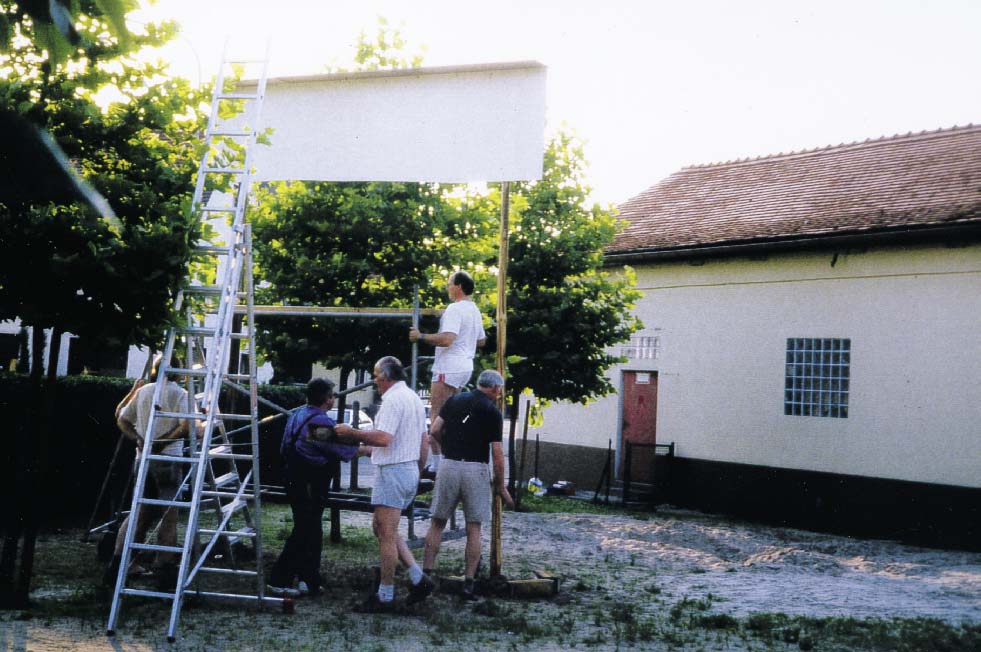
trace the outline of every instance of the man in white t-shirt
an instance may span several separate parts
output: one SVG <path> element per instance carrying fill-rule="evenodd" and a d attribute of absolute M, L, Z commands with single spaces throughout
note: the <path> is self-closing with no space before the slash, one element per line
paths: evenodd
<path fill-rule="evenodd" d="M 446 400 L 458 392 L 469 380 L 473 372 L 473 359 L 477 348 L 485 346 L 486 336 L 482 323 L 481 314 L 472 299 L 474 284 L 472 277 L 464 271 L 459 271 L 450 276 L 447 292 L 451 302 L 441 317 L 439 332 L 425 335 L 415 328 L 410 329 L 409 338 L 411 342 L 420 341 L 435 346 L 435 359 L 432 369 L 432 380 L 430 390 L 430 415 L 434 422 Z M 442 455 L 439 444 L 431 439 L 433 454 L 430 458 L 430 470 L 436 472 Z"/>
<path fill-rule="evenodd" d="M 377 592 L 370 594 L 359 610 L 369 612 L 391 611 L 393 607 L 395 570 L 399 558 L 407 566 L 411 583 L 409 598 L 410 603 L 424 599 L 434 588 L 434 582 L 423 573 L 398 530 L 401 514 L 412 502 L 417 492 L 420 466 L 425 463 L 428 435 L 426 431 L 424 406 L 416 393 L 406 385 L 404 368 L 396 357 L 385 356 L 375 364 L 373 374 L 375 385 L 383 398 L 381 407 L 375 418 L 373 430 L 357 430 L 346 424 L 339 424 L 334 427 L 336 435 L 344 440 L 359 440 L 371 446 L 371 460 L 375 467 L 375 479 L 371 499 L 373 510 L 372 526 L 380 548 L 380 574 Z"/>

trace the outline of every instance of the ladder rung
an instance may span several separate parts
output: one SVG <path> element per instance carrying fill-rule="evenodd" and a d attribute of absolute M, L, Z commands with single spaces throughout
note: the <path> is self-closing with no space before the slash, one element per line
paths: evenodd
<path fill-rule="evenodd" d="M 161 552 L 183 553 L 183 548 L 178 546 L 168 546 L 155 544 L 139 543 L 133 542 L 130 547 L 139 550 L 145 550 Z"/>
<path fill-rule="evenodd" d="M 168 373 L 180 376 L 184 376 L 203 377 L 207 375 L 207 370 L 203 368 L 190 369 L 188 368 L 178 368 L 169 368 Z"/>
<path fill-rule="evenodd" d="M 235 481 L 240 481 L 241 479 L 237 471 L 233 471 L 216 477 L 214 481 L 214 485 L 219 488 L 223 487 Z"/>
<path fill-rule="evenodd" d="M 148 459 L 155 461 L 163 461 L 177 463 L 183 463 L 192 464 L 200 462 L 199 458 L 195 457 L 178 456 L 157 454 L 151 454 Z"/>
<path fill-rule="evenodd" d="M 222 286 L 214 286 L 192 285 L 184 289 L 185 293 L 199 295 L 203 295 L 220 296 L 226 289 Z M 246 293 L 244 292 L 235 292 L 236 298 L 246 298 Z"/>
<path fill-rule="evenodd" d="M 161 411 L 156 412 L 158 417 L 184 419 L 203 420 L 207 416 L 203 413 L 170 412 Z"/>
<path fill-rule="evenodd" d="M 224 420 L 239 421 L 249 421 L 253 420 L 253 416 L 244 414 L 220 413 L 216 415 L 216 418 Z"/>
<path fill-rule="evenodd" d="M 225 255 L 229 254 L 229 246 L 213 245 L 197 245 L 194 249 L 194 253 L 214 255 Z"/>
<path fill-rule="evenodd" d="M 199 327 L 179 327 L 178 331 L 185 334 L 204 336 L 213 336 L 217 333 L 215 328 Z"/>
<path fill-rule="evenodd" d="M 207 173 L 224 174 L 245 174 L 245 168 L 227 168 L 211 167 L 203 168 L 203 172 Z"/>
<path fill-rule="evenodd" d="M 209 449 L 209 456 L 214 459 L 235 460 L 251 460 L 253 455 L 247 454 L 232 453 L 232 446 L 225 444 Z"/>
<path fill-rule="evenodd" d="M 119 593 L 123 595 L 132 595 L 146 597 L 150 597 L 168 599 L 172 599 L 176 596 L 174 593 L 170 593 L 138 589 L 123 588 Z"/>
<path fill-rule="evenodd" d="M 238 530 L 232 531 L 224 530 L 220 531 L 208 529 L 198 529 L 203 534 L 225 536 L 231 538 L 256 538 L 256 533 L 254 529 L 250 527 L 246 527 Z"/>
<path fill-rule="evenodd" d="M 202 207 L 199 209 L 203 212 L 226 212 L 231 213 L 236 212 L 237 208 L 235 207 Z"/>
<path fill-rule="evenodd" d="M 254 100 L 261 97 L 257 94 L 239 93 L 223 93 L 218 95 L 218 99 L 226 100 L 230 99 L 243 100 Z"/>
<path fill-rule="evenodd" d="M 254 131 L 250 130 L 246 131 L 238 130 L 222 130 L 221 129 L 210 132 L 210 136 L 237 137 L 247 137 L 253 135 Z"/>
<path fill-rule="evenodd" d="M 203 566 L 198 569 L 198 572 L 204 572 L 216 574 L 246 576 L 251 576 L 253 577 L 257 575 L 257 571 L 247 570 L 240 570 L 224 568 Z"/>
<path fill-rule="evenodd" d="M 213 337 L 217 336 L 217 329 L 205 327 L 179 327 L 177 330 L 182 333 L 193 335 L 208 337 Z M 234 332 L 229 334 L 229 338 L 240 340 L 247 340 L 252 337 L 247 333 L 241 332 Z M 180 375 L 180 370 L 171 368 L 167 371 Z M 191 373 L 190 375 L 204 375 L 204 373 L 196 374 Z"/>
<path fill-rule="evenodd" d="M 187 293 L 198 295 L 221 295 L 224 289 L 222 286 L 215 286 L 193 285 L 188 287 L 183 290 Z"/>
<path fill-rule="evenodd" d="M 244 493 L 239 496 L 238 492 L 229 491 L 202 490 L 201 494 L 202 496 L 222 498 L 233 498 L 240 497 L 244 500 L 254 500 L 254 495 L 250 493 Z"/>
<path fill-rule="evenodd" d="M 166 507 L 189 508 L 192 506 L 193 502 L 183 501 L 142 498 L 138 501 L 142 504 L 152 505 Z"/>
<path fill-rule="evenodd" d="M 232 460 L 252 460 L 254 456 L 247 454 L 221 453 L 219 454 L 210 455 L 213 459 Z"/>
<path fill-rule="evenodd" d="M 248 506 L 247 501 L 238 499 L 240 500 L 235 500 L 221 507 L 221 512 L 225 513 L 225 514 L 245 508 Z"/>

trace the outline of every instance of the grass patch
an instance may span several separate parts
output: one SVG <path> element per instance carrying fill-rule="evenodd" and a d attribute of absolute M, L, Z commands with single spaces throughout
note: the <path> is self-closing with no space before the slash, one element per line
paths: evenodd
<path fill-rule="evenodd" d="M 769 643 L 778 642 L 787 644 L 798 643 L 802 648 L 811 646 L 815 649 L 868 650 L 888 650 L 895 652 L 973 652 L 981 648 L 981 625 L 967 623 L 956 626 L 931 618 L 893 619 L 819 618 L 794 617 L 779 614 L 754 614 L 747 618 L 744 624 L 745 631 L 757 639 Z"/>
<path fill-rule="evenodd" d="M 629 513 L 624 508 L 610 504 L 596 503 L 560 496 L 536 496 L 528 494 L 521 497 L 521 511 L 535 513 L 573 513 L 623 515 Z"/>

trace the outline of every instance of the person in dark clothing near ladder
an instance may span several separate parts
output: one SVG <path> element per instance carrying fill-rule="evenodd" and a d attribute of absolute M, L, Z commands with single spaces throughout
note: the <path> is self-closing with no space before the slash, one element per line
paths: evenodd
<path fill-rule="evenodd" d="M 466 533 L 464 598 L 474 599 L 474 579 L 481 554 L 481 525 L 490 520 L 492 491 L 500 495 L 506 504 L 514 506 L 506 487 L 502 443 L 503 417 L 496 404 L 503 392 L 504 379 L 497 371 L 485 370 L 479 375 L 476 390 L 456 395 L 447 400 L 430 429 L 430 435 L 441 444 L 443 455 L 433 492 L 431 525 L 425 540 L 424 573 L 431 575 L 446 524 L 462 498 L 466 525 Z M 488 463 L 492 460 L 493 478 Z"/>
<path fill-rule="evenodd" d="M 338 442 L 334 430 L 335 422 L 326 413 L 334 404 L 334 384 L 327 379 L 315 378 L 308 383 L 306 391 L 307 404 L 292 413 L 286 425 L 281 445 L 281 453 L 286 493 L 292 511 L 294 528 L 272 570 L 269 581 L 269 589 L 272 594 L 290 596 L 318 594 L 323 590 L 320 569 L 323 538 L 322 518 L 327 504 L 329 488 L 342 460 L 349 460 L 357 455 L 358 447 Z M 294 589 L 294 579 L 298 580 Z"/>

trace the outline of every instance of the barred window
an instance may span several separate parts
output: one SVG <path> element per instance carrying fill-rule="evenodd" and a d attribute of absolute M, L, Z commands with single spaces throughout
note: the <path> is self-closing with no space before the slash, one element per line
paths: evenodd
<path fill-rule="evenodd" d="M 620 346 L 621 355 L 629 359 L 657 359 L 660 346 L 660 340 L 659 336 L 633 336 L 628 344 Z"/>
<path fill-rule="evenodd" d="M 850 339 L 808 338 L 787 338 L 784 415 L 847 418 L 850 377 Z"/>

